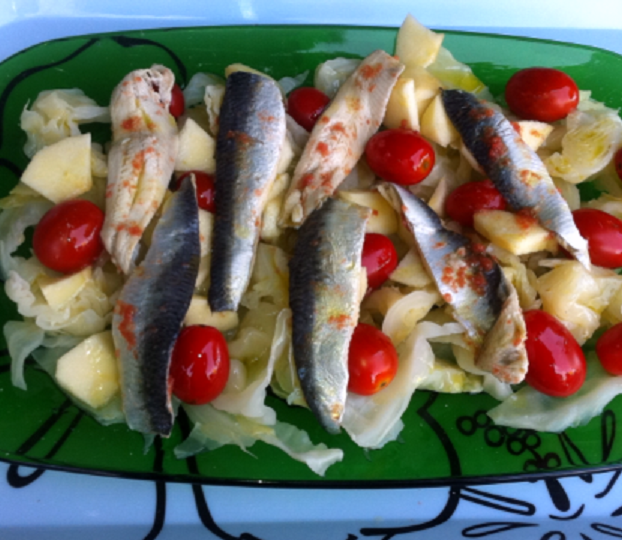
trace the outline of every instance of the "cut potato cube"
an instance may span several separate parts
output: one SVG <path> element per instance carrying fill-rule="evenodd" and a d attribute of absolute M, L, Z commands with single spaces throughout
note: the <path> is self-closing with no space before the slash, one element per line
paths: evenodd
<path fill-rule="evenodd" d="M 421 117 L 421 134 L 436 143 L 444 147 L 456 142 L 459 138 L 459 134 L 448 117 L 445 110 L 440 94 L 438 94 L 431 102 Z"/>
<path fill-rule="evenodd" d="M 338 196 L 342 199 L 355 204 L 372 209 L 372 213 L 367 222 L 366 232 L 370 233 L 377 233 L 386 235 L 390 235 L 396 233 L 398 229 L 398 218 L 396 213 L 390 203 L 379 193 L 375 191 L 351 190 L 353 191 L 342 191 L 338 192 Z"/>
<path fill-rule="evenodd" d="M 434 97 L 438 95 L 442 86 L 440 80 L 430 73 L 424 68 L 420 66 L 412 66 L 405 69 L 401 77 L 414 79 L 415 89 L 415 98 L 420 118 Z"/>
<path fill-rule="evenodd" d="M 425 67 L 431 64 L 436 59 L 445 34 L 436 33 L 426 27 L 416 20 L 410 13 L 405 19 L 400 28 L 397 36 L 395 52 L 401 62 L 408 66 L 420 66 Z"/>
<path fill-rule="evenodd" d="M 516 130 L 520 135 L 523 140 L 532 150 L 537 151 L 539 147 L 543 144 L 554 128 L 549 124 L 537 121 L 532 121 L 523 120 L 512 123 Z"/>
<path fill-rule="evenodd" d="M 58 383 L 64 390 L 81 401 L 94 408 L 100 408 L 107 404 L 110 400 L 119 390 L 119 379 L 114 344 L 111 331 L 106 331 L 91 336 L 69 351 L 58 360 L 55 377 Z"/>
<path fill-rule="evenodd" d="M 22 182 L 56 204 L 79 196 L 89 191 L 92 187 L 91 164 L 91 138 L 90 133 L 78 136 L 65 138 L 58 142 L 39 150 L 34 156 L 28 165 L 21 178 Z"/>
<path fill-rule="evenodd" d="M 417 105 L 415 97 L 415 84 L 413 79 L 400 77 L 397 81 L 393 89 L 388 102 L 383 123 L 388 129 L 401 128 L 405 128 L 415 130 L 419 130 L 419 119 Z"/>
<path fill-rule="evenodd" d="M 45 275 L 40 276 L 37 281 L 45 299 L 51 308 L 57 310 L 63 308 L 70 301 L 77 296 L 84 287 L 88 281 L 92 280 L 92 269 L 90 266 L 72 275 L 57 277 L 53 277 Z"/>
<path fill-rule="evenodd" d="M 176 160 L 175 167 L 175 171 L 187 171 L 196 170 L 208 173 L 215 173 L 215 140 L 196 122 L 191 118 L 187 118 L 182 129 L 179 133 L 179 149 Z"/>
<path fill-rule="evenodd" d="M 239 321 L 237 312 L 233 311 L 216 312 L 212 312 L 209 306 L 208 301 L 206 296 L 193 295 L 190 305 L 184 320 L 184 325 L 205 325 L 214 327 L 223 333 L 238 326 Z"/>
<path fill-rule="evenodd" d="M 396 268 L 390 276 L 390 279 L 398 283 L 420 289 L 432 284 L 432 280 L 429 273 L 425 267 L 422 259 L 417 250 L 413 248 L 401 260 Z"/>
<path fill-rule="evenodd" d="M 499 210 L 485 210 L 474 214 L 474 227 L 476 231 L 496 245 L 516 255 L 522 255 L 542 251 L 557 252 L 557 242 L 553 233 L 540 226 L 534 218 Z"/>

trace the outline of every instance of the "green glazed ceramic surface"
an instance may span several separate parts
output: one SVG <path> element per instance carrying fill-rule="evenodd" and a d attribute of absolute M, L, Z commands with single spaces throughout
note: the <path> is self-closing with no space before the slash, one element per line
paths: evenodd
<path fill-rule="evenodd" d="M 331 467 L 324 478 L 315 475 L 304 465 L 294 461 L 278 450 L 257 442 L 251 449 L 252 455 L 230 446 L 186 460 L 177 460 L 171 451 L 189 431 L 188 419 L 181 417 L 170 439 L 159 441 L 144 455 L 142 436 L 122 426 L 102 427 L 72 405 L 47 376 L 30 365 L 26 370 L 27 392 L 11 387 L 7 350 L 0 361 L 0 459 L 22 464 L 84 472 L 140 478 L 164 478 L 171 481 L 232 484 L 367 487 L 487 482 L 616 467 L 622 460 L 622 437 L 617 436 L 617 415 L 622 413 L 622 399 L 615 399 L 602 415 L 585 426 L 557 435 L 494 427 L 484 412 L 496 402 L 485 395 L 438 395 L 424 391 L 416 393 L 403 419 L 406 426 L 399 440 L 378 451 L 363 451 L 344 434 L 332 437 L 323 431 L 307 410 L 291 408 L 274 397 L 267 398 L 281 420 L 306 429 L 313 441 L 344 449 L 345 460 Z M 309 83 L 317 63 L 336 56 L 364 56 L 379 47 L 392 53 L 397 29 L 338 27 L 294 27 L 282 26 L 175 29 L 70 38 L 41 44 L 14 56 L 0 64 L 0 193 L 4 196 L 17 181 L 27 161 L 22 149 L 26 137 L 19 127 L 20 111 L 44 89 L 79 87 L 100 104 L 107 104 L 113 88 L 127 72 L 159 62 L 172 68 L 183 86 L 197 70 L 222 74 L 226 66 L 237 61 L 262 70 L 277 78 L 310 70 Z M 574 78 L 582 89 L 592 89 L 594 98 L 614 107 L 622 107 L 619 75 L 622 71 L 622 56 L 583 46 L 498 36 L 447 32 L 444 44 L 460 60 L 469 64 L 495 95 L 500 95 L 508 78 L 518 69 L 536 65 L 562 68 Z M 0 299 L 1 321 L 18 319 L 15 308 L 2 291 Z M 94 137 L 104 142 L 110 135 L 99 127 Z"/>

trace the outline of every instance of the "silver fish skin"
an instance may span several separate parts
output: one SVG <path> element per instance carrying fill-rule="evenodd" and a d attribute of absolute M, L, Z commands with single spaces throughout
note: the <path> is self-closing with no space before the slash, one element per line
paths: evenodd
<path fill-rule="evenodd" d="M 560 243 L 587 269 L 591 269 L 587 240 L 582 237 L 574 222 L 570 208 L 555 186 L 545 166 L 538 156 L 524 141 L 505 117 L 489 105 L 467 92 L 459 90 L 442 90 L 441 94 L 446 113 L 461 136 L 466 147 L 512 208 L 516 211 L 526 209 L 536 218 L 543 227 L 555 233 Z"/>
<path fill-rule="evenodd" d="M 396 59 L 380 49 L 367 56 L 341 87 L 332 101 L 316 122 L 294 172 L 291 184 L 283 204 L 280 220 L 283 225 L 298 227 L 326 199 L 331 196 L 361 158 L 368 140 L 375 134 L 383 119 L 392 90 L 405 66 Z"/>
<path fill-rule="evenodd" d="M 265 207 L 271 186 L 275 178 L 281 149 L 284 143 L 286 131 L 285 112 L 281 93 L 276 83 L 267 77 L 247 72 L 233 72 L 227 79 L 225 94 L 219 117 L 219 128 L 216 147 L 215 210 L 208 301 L 212 312 L 236 311 L 249 282 L 261 227 L 262 213 Z"/>
<path fill-rule="evenodd" d="M 167 437 L 171 432 L 174 420 L 171 404 L 171 390 L 169 386 L 169 370 L 172 351 L 193 294 L 200 257 L 198 209 L 194 186 L 188 178 L 172 197 L 154 231 L 151 245 L 144 260 L 133 272 L 124 286 L 115 307 L 112 324 L 112 333 L 117 353 L 124 412 L 130 428 L 146 434 L 154 434 Z"/>
<path fill-rule="evenodd" d="M 348 382 L 348 351 L 351 338 L 358 321 L 360 298 L 361 256 L 369 210 L 340 200 L 331 198 L 311 214 L 299 230 L 299 234 L 290 263 L 290 307 L 292 311 L 292 343 L 294 360 L 306 402 L 323 427 L 330 433 L 338 433 L 345 405 Z"/>
<path fill-rule="evenodd" d="M 476 365 L 482 369 L 491 372 L 501 380 L 514 384 L 522 381 L 527 370 L 527 358 L 524 343 L 526 336 L 525 326 L 516 291 L 506 279 L 500 266 L 484 250 L 474 246 L 468 238 L 445 228 L 437 214 L 424 202 L 404 188 L 391 184 L 383 184 L 378 188 L 381 193 L 402 216 L 406 227 L 412 234 L 428 271 L 444 300 L 451 305 L 455 318 L 465 329 L 470 342 L 476 350 Z"/>

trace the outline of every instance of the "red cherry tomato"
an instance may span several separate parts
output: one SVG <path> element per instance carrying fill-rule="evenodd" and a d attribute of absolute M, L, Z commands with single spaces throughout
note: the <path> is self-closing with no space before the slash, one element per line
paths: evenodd
<path fill-rule="evenodd" d="M 33 237 L 33 248 L 35 254 L 42 264 L 51 269 L 64 274 L 74 273 L 92 264 L 99 256 L 104 248 L 100 236 L 104 220 L 104 213 L 94 204 L 89 201 L 76 199 L 66 201 L 55 206 L 45 214 L 35 229 Z"/>
<path fill-rule="evenodd" d="M 349 381 L 348 390 L 361 395 L 373 395 L 390 383 L 394 378 L 398 368 L 398 358 L 396 350 L 388 336 L 373 326 L 360 322 L 355 329 L 350 343 L 348 364 L 349 374 Z"/>
<path fill-rule="evenodd" d="M 176 342 L 173 350 L 170 370 L 173 392 L 181 401 L 195 405 L 201 405 L 210 402 L 220 395 L 225 387 L 229 376 L 230 366 L 229 354 L 226 341 L 221 332 L 213 327 L 196 325 L 183 328 Z"/>
<path fill-rule="evenodd" d="M 214 177 L 207 173 L 200 171 L 190 171 L 181 175 L 173 184 L 174 191 L 177 191 L 181 185 L 182 181 L 191 174 L 195 174 L 196 195 L 197 193 L 198 206 L 203 209 L 212 213 L 215 213 L 214 192 Z"/>
<path fill-rule="evenodd" d="M 575 109 L 579 101 L 579 90 L 573 79 L 565 73 L 556 69 L 540 67 L 534 67 L 521 70 L 515 73 L 508 82 L 505 89 L 505 97 L 510 110 L 521 118 L 546 122 L 553 122 L 564 118 Z"/>
<path fill-rule="evenodd" d="M 393 244 L 387 236 L 375 233 L 369 233 L 365 235 L 362 253 L 362 264 L 367 270 L 368 289 L 372 290 L 381 286 L 395 269 L 398 263 L 397 253 Z"/>
<path fill-rule="evenodd" d="M 429 175 L 435 163 L 435 154 L 431 145 L 417 132 L 406 129 L 390 129 L 376 133 L 368 142 L 365 151 L 368 163 L 374 173 L 386 180 L 401 185 L 411 185 L 419 183 Z"/>
<path fill-rule="evenodd" d="M 622 181 L 622 148 L 621 148 L 615 153 L 614 160 L 615 168 L 618 176 Z"/>
<path fill-rule="evenodd" d="M 312 130 L 317 120 L 324 110 L 330 101 L 329 97 L 318 89 L 310 87 L 302 87 L 294 90 L 289 94 L 287 107 L 289 113 L 299 125 L 303 127 L 308 131 Z"/>
<path fill-rule="evenodd" d="M 507 204 L 504 198 L 491 181 L 487 179 L 483 181 L 469 182 L 458 187 L 448 195 L 445 205 L 445 209 L 450 218 L 464 226 L 473 227 L 474 218 L 474 214 L 479 211 L 487 209 L 502 210 L 506 210 Z"/>
<path fill-rule="evenodd" d="M 622 221 L 612 215 L 598 209 L 582 208 L 572 212 L 574 220 L 580 233 L 588 242 L 588 248 L 592 264 L 608 268 L 617 268 L 622 266 Z"/>
<path fill-rule="evenodd" d="M 598 340 L 595 347 L 597 355 L 604 369 L 609 373 L 617 376 L 622 375 L 622 323 L 618 323 L 602 334 Z"/>
<path fill-rule="evenodd" d="M 172 89 L 171 100 L 169 106 L 169 111 L 172 116 L 176 118 L 180 117 L 184 113 L 185 107 L 185 98 L 183 92 L 180 87 L 175 83 Z"/>
<path fill-rule="evenodd" d="M 586 373 L 586 361 L 581 347 L 572 335 L 560 321 L 546 312 L 539 310 L 531 310 L 524 313 L 527 333 L 526 348 L 529 361 L 529 368 L 525 379 L 528 384 L 540 392 L 551 396 L 564 397 L 571 395 L 580 389 L 585 379 Z"/>

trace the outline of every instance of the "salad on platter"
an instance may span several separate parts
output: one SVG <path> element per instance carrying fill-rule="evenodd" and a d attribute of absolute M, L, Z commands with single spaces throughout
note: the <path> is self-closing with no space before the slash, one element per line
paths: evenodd
<path fill-rule="evenodd" d="M 520 70 L 508 82 L 504 96 L 493 96 L 471 70 L 443 47 L 443 35 L 425 28 L 409 15 L 399 31 L 394 55 L 378 50 L 361 60 L 336 58 L 316 66 L 313 87 L 302 86 L 308 72 L 277 80 L 244 64 L 229 65 L 224 74 L 196 73 L 182 91 L 169 68 L 158 64 L 128 73 L 114 88 L 109 106 L 100 106 L 78 89 L 47 90 L 25 107 L 21 117 L 30 162 L 17 186 L 0 203 L 0 265 L 6 292 L 24 319 L 4 325 L 14 385 L 27 390 L 26 358 L 31 355 L 76 404 L 103 424 L 124 423 L 149 439 L 169 436 L 181 408 L 193 423 L 191 435 L 174 449 L 179 459 L 231 443 L 246 449 L 259 440 L 277 447 L 321 475 L 343 456 L 343 450 L 314 443 L 302 428 L 280 420 L 265 398 L 271 392 L 293 407 L 306 407 L 329 433 L 344 431 L 361 448 L 378 449 L 397 440 L 403 427 L 402 417 L 415 391 L 491 394 L 500 403 L 487 413 L 497 425 L 556 432 L 588 422 L 622 391 L 622 280 L 615 270 L 622 266 L 622 152 L 622 123 L 616 111 L 594 100 L 562 71 L 537 67 Z M 81 124 L 111 123 L 110 143 L 98 146 Z M 577 184 L 597 181 L 601 196 L 582 203 Z M 32 252 L 18 251 L 33 226 Z"/>

